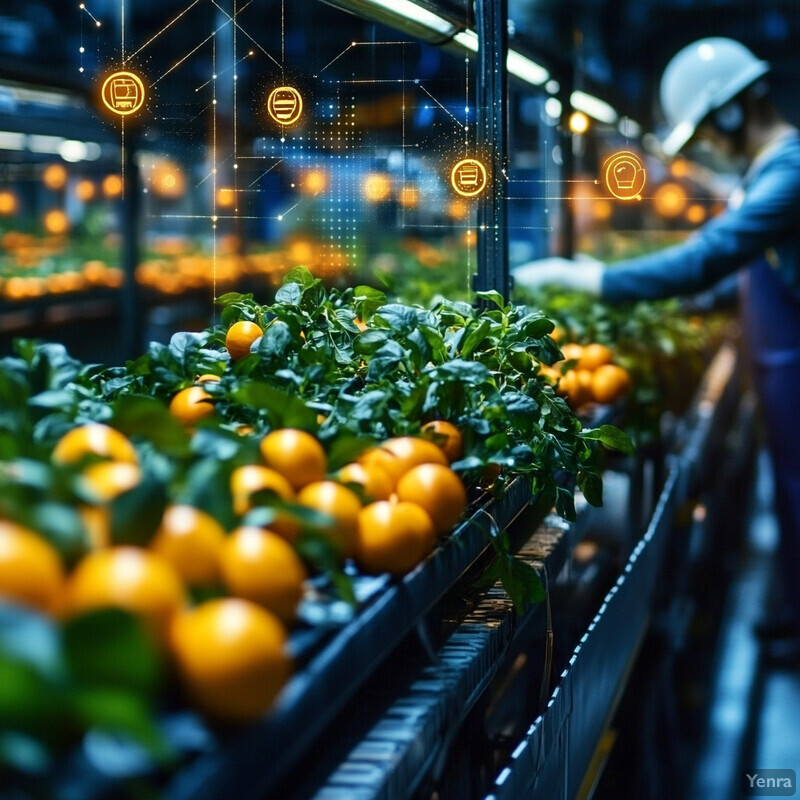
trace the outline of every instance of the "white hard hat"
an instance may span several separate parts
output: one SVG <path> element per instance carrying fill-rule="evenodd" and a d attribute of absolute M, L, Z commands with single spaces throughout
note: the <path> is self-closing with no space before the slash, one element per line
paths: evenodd
<path fill-rule="evenodd" d="M 698 126 L 709 114 L 722 106 L 769 71 L 770 65 L 765 61 L 760 60 L 745 46 L 734 40 L 722 37 L 712 37 L 699 40 L 685 47 L 674 56 L 665 69 L 660 84 L 660 96 L 661 106 L 671 130 L 662 144 L 665 155 L 674 156 L 693 136 Z"/>

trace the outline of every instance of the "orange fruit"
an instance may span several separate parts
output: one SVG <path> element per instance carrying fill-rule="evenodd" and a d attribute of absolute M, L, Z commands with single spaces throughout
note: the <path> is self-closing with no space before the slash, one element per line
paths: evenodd
<path fill-rule="evenodd" d="M 84 505 L 77 508 L 87 535 L 88 543 L 91 549 L 96 549 L 109 546 L 111 542 L 111 529 L 110 510 L 108 506 Z"/>
<path fill-rule="evenodd" d="M 89 423 L 72 429 L 62 436 L 54 448 L 52 457 L 55 462 L 63 464 L 73 463 L 90 454 L 122 462 L 137 463 L 138 457 L 135 449 L 127 437 L 123 434 L 110 426 L 100 423 Z"/>
<path fill-rule="evenodd" d="M 557 343 L 563 338 L 564 334 L 563 329 L 556 325 L 553 329 L 549 335 L 551 339 Z"/>
<path fill-rule="evenodd" d="M 282 537 L 272 531 L 250 526 L 241 526 L 233 531 L 226 540 L 221 552 L 221 569 L 224 582 L 232 594 L 253 601 L 267 608 L 287 623 L 295 620 L 297 607 L 303 595 L 303 584 L 308 576 L 302 561 L 292 546 Z"/>
<path fill-rule="evenodd" d="M 340 482 L 358 484 L 362 486 L 366 498 L 370 500 L 384 500 L 389 499 L 394 487 L 391 479 L 384 469 L 374 464 L 364 464 L 353 462 L 346 465 L 339 470 L 336 477 Z"/>
<path fill-rule="evenodd" d="M 85 469 L 82 475 L 82 481 L 97 503 L 109 503 L 121 494 L 137 486 L 141 481 L 142 476 L 141 469 L 135 464 L 127 462 L 111 461 L 92 463 Z"/>
<path fill-rule="evenodd" d="M 7 520 L 0 520 L 0 597 L 25 605 L 46 613 L 54 613 L 59 610 L 65 586 L 65 576 L 61 560 L 56 550 L 44 539 L 32 530 Z"/>
<path fill-rule="evenodd" d="M 462 456 L 463 452 L 463 437 L 460 431 L 456 426 L 449 422 L 444 420 L 434 420 L 424 425 L 422 429 L 422 436 L 435 444 L 441 448 L 447 458 L 449 463 L 459 460 Z"/>
<path fill-rule="evenodd" d="M 388 474 L 394 486 L 402 475 L 412 467 L 424 463 L 439 463 L 444 465 L 448 464 L 447 458 L 441 449 L 430 441 L 420 437 L 405 436 L 388 439 L 378 447 L 368 450 L 357 459 L 359 463 L 378 466 Z"/>
<path fill-rule="evenodd" d="M 218 582 L 220 575 L 220 553 L 225 540 L 225 531 L 216 519 L 204 511 L 189 505 L 176 504 L 168 507 L 165 511 L 160 525 L 150 543 L 149 548 L 170 563 L 185 583 L 191 586 L 209 586 Z"/>
<path fill-rule="evenodd" d="M 364 507 L 359 514 L 355 556 L 356 562 L 363 571 L 373 574 L 387 572 L 398 576 L 406 573 L 419 563 L 435 546 L 436 536 L 433 524 L 427 512 L 414 503 L 404 502 L 379 501 Z"/>
<path fill-rule="evenodd" d="M 583 347 L 575 342 L 569 342 L 560 347 L 564 361 L 570 361 L 574 360 L 579 361 L 583 354 Z"/>
<path fill-rule="evenodd" d="M 170 401 L 169 410 L 173 417 L 185 425 L 192 425 L 214 413 L 214 407 L 211 396 L 202 386 L 194 385 L 178 391 Z"/>
<path fill-rule="evenodd" d="M 612 364 L 607 364 L 598 368 L 592 375 L 592 382 L 591 387 L 593 399 L 599 403 L 610 403 L 622 396 L 630 389 L 630 378 L 627 372 L 623 367 Z"/>
<path fill-rule="evenodd" d="M 268 710 L 291 674 L 292 666 L 287 651 L 287 633 L 282 623 L 270 612 L 248 601 L 237 598 L 221 598 L 204 602 L 193 609 L 182 612 L 175 619 L 170 630 L 170 649 L 177 667 L 180 682 L 192 703 L 204 714 L 223 722 L 246 722 L 255 720 Z"/>
<path fill-rule="evenodd" d="M 257 324 L 250 321 L 238 321 L 229 328 L 226 335 L 225 345 L 228 352 L 233 360 L 237 360 L 249 354 L 252 343 L 263 335 L 263 329 Z"/>
<path fill-rule="evenodd" d="M 91 552 L 80 561 L 69 578 L 67 592 L 69 608 L 73 614 L 104 607 L 114 607 L 126 610 L 140 617 L 152 633 L 160 640 L 164 639 L 173 616 L 183 607 L 186 598 L 183 583 L 171 564 L 158 554 L 134 546 L 120 546 Z"/>
<path fill-rule="evenodd" d="M 195 384 L 200 384 L 210 382 L 218 382 L 222 379 L 218 375 L 210 373 L 206 373 L 198 376 L 195 380 Z"/>
<path fill-rule="evenodd" d="M 449 468 L 438 464 L 422 464 L 411 469 L 399 479 L 396 490 L 399 500 L 416 503 L 426 511 L 432 520 L 435 532 L 440 535 L 449 532 L 455 525 L 467 504 L 466 491 L 458 475 Z"/>
<path fill-rule="evenodd" d="M 603 365 L 611 362 L 613 358 L 613 353 L 611 349 L 605 345 L 598 343 L 592 343 L 585 346 L 577 364 L 578 369 L 594 370 Z"/>
<path fill-rule="evenodd" d="M 562 376 L 557 386 L 556 391 L 559 395 L 565 396 L 570 407 L 574 409 L 578 408 L 593 399 L 591 387 L 592 383 L 592 373 L 587 370 L 571 369 Z"/>
<path fill-rule="evenodd" d="M 327 458 L 323 447 L 314 436 L 302 430 L 290 428 L 281 428 L 268 433 L 260 442 L 260 452 L 267 466 L 280 472 L 289 482 L 296 491 L 309 483 L 322 480 L 325 476 L 327 469 Z"/>
<path fill-rule="evenodd" d="M 260 465 L 244 465 L 233 470 L 230 480 L 235 512 L 240 515 L 246 513 L 252 506 L 250 499 L 251 495 L 261 490 L 272 490 L 282 501 L 289 501 L 294 499 L 294 491 L 287 479 L 273 469 Z"/>
<path fill-rule="evenodd" d="M 330 516 L 333 520 L 332 525 L 325 527 L 323 531 L 343 557 L 352 557 L 357 533 L 358 515 L 363 505 L 357 495 L 350 489 L 337 482 L 326 480 L 312 483 L 301 489 L 297 496 L 297 501 L 302 505 Z"/>

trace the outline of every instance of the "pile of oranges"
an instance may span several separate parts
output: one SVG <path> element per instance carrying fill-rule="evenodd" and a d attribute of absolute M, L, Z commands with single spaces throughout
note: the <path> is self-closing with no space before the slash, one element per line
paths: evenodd
<path fill-rule="evenodd" d="M 561 346 L 563 360 L 558 362 L 551 367 L 542 366 L 540 372 L 545 378 L 556 387 L 556 392 L 565 398 L 571 408 L 576 409 L 590 402 L 610 404 L 627 394 L 631 387 L 630 376 L 625 368 L 614 363 L 614 353 L 608 346 L 598 343 L 583 345 L 571 342 Z M 573 365 L 562 373 L 562 367 L 567 366 L 570 361 Z"/>
<path fill-rule="evenodd" d="M 55 463 L 75 466 L 82 483 L 80 512 L 87 535 L 86 552 L 69 568 L 47 538 L 12 521 L 0 520 L 0 596 L 61 620 L 103 607 L 120 608 L 136 616 L 173 669 L 186 700 L 210 719 L 228 723 L 252 720 L 269 709 L 293 670 L 288 647 L 290 628 L 298 622 L 298 609 L 306 593 L 310 571 L 295 546 L 305 527 L 324 537 L 341 562 L 351 560 L 363 573 L 388 573 L 399 576 L 414 568 L 456 524 L 467 503 L 464 485 L 448 463 L 461 455 L 461 434 L 450 422 L 431 422 L 419 437 L 405 436 L 387 440 L 340 469 L 330 473 L 325 450 L 310 432 L 289 428 L 274 429 L 259 440 L 260 462 L 239 466 L 231 472 L 230 489 L 237 527 L 229 531 L 203 509 L 175 502 L 167 506 L 154 536 L 142 546 L 113 544 L 111 536 L 110 504 L 117 496 L 141 483 L 144 471 L 136 448 L 124 434 L 106 424 L 92 423 L 73 428 L 58 441 L 51 456 Z M 262 528 L 242 518 L 255 506 L 274 508 L 273 521 Z"/>

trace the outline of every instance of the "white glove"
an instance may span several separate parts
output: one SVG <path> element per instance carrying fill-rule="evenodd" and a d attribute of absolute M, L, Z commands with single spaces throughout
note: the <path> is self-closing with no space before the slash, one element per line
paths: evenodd
<path fill-rule="evenodd" d="M 582 291 L 595 295 L 600 295 L 603 274 L 605 266 L 602 262 L 580 254 L 574 261 L 560 257 L 550 257 L 529 262 L 512 269 L 512 275 L 517 286 L 533 290 L 548 284 L 558 285 L 566 289 Z"/>

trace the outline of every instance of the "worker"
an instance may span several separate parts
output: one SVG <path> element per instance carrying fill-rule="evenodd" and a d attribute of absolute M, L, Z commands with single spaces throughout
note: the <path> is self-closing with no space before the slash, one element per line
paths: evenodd
<path fill-rule="evenodd" d="M 513 273 L 516 285 L 532 288 L 549 283 L 589 292 L 613 303 L 691 294 L 708 289 L 738 270 L 743 337 L 762 414 L 766 446 L 772 460 L 775 483 L 775 502 L 780 538 L 779 562 L 785 596 L 781 614 L 759 626 L 767 654 L 779 661 L 800 664 L 800 428 L 796 414 L 800 390 L 800 136 L 772 101 L 767 80 L 770 66 L 737 41 L 719 36 L 696 41 L 679 51 L 668 64 L 660 81 L 660 103 L 670 129 L 661 147 L 668 158 L 701 141 L 730 163 L 742 165 L 742 179 L 725 209 L 681 244 L 609 266 L 591 259 L 544 259 L 519 266 Z"/>

